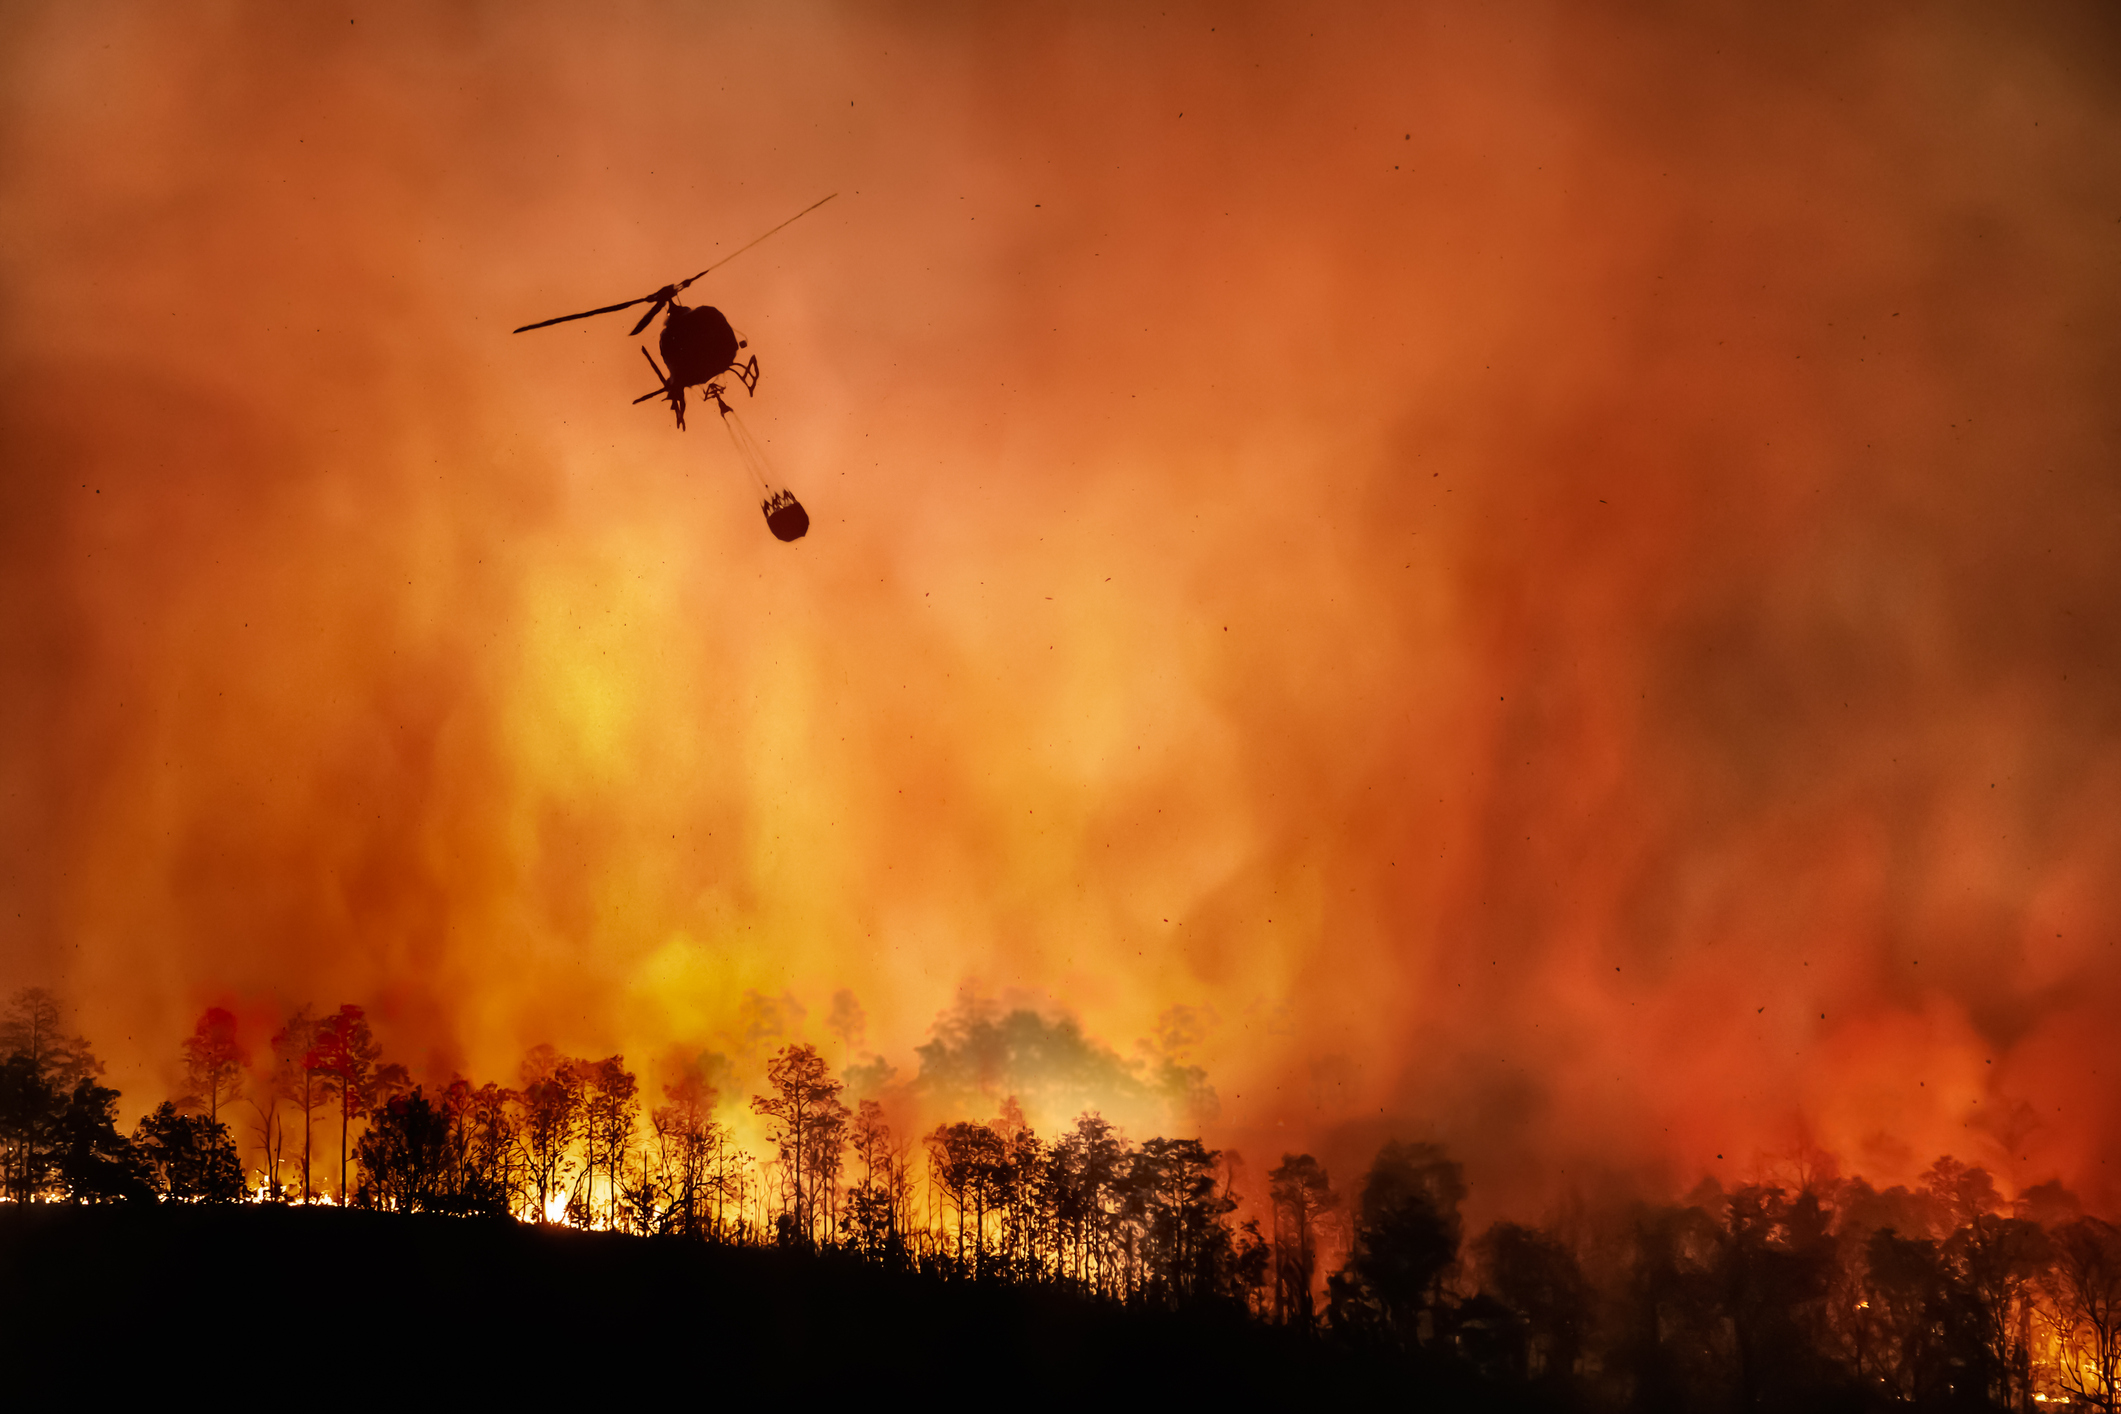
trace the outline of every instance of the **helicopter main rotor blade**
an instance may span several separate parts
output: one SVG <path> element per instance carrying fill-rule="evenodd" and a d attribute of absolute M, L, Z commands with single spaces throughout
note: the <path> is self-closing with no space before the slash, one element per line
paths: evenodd
<path fill-rule="evenodd" d="M 638 336 L 665 306 L 674 295 L 676 290 L 672 290 L 658 295 L 649 309 L 639 320 L 630 332 L 630 337 Z"/>
<path fill-rule="evenodd" d="M 832 193 L 798 212 L 724 258 L 681 282 L 667 286 L 646 296 L 612 305 L 522 326 L 511 332 L 521 333 L 625 309 L 644 303 L 651 303 L 652 307 L 639 321 L 630 334 L 636 337 L 676 295 L 700 278 L 739 256 L 803 216 L 835 198 L 838 193 Z"/>
<path fill-rule="evenodd" d="M 657 299 L 658 293 L 608 306 L 543 321 L 520 327 L 512 331 L 520 333 L 629 308 L 635 305 Z"/>
<path fill-rule="evenodd" d="M 682 291 L 698 279 L 734 259 L 808 213 L 836 197 L 837 193 L 832 193 L 807 207 L 732 253 L 675 286 L 676 290 Z"/>

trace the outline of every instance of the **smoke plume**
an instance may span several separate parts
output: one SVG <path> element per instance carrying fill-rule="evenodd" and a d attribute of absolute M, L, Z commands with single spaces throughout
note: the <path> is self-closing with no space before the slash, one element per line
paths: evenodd
<path fill-rule="evenodd" d="M 2121 51 L 2100 7 L 1633 5 L 1036 7 L 78 4 L 13 7 L 0 53 L 0 583 L 0 982 L 63 988 L 134 1105 L 166 1094 L 177 1041 L 208 1003 L 264 1032 L 293 1004 L 359 1002 L 414 1071 L 509 1077 L 525 1048 L 722 1057 L 744 1085 L 770 1048 L 800 1036 L 910 1094 L 1007 1084 L 1059 1095 L 1086 1077 L 1137 1100 L 1196 1070 L 1213 1092 L 1209 1137 L 1267 1163 L 1302 1146 L 1347 1165 L 1387 1135 L 1447 1142 L 1481 1201 L 1532 1207 L 1570 1182 L 1729 1179 L 1806 1144 L 1886 1181 L 1950 1152 L 2020 1186 L 2058 1176 L 2109 1206 L 2121 1133 L 2121 504 L 2114 392 L 2121 367 Z M 765 374 L 744 414 L 814 528 L 783 546 L 711 416 L 674 431 L 617 315 L 514 336 L 513 326 L 650 292 L 834 190 L 840 197 L 692 290 L 730 315 Z M 1177 1125 L 1199 1112 L 1200 1086 L 1134 1120 Z M 1063 1075 L 995 1068 L 1008 1056 L 1069 1052 Z"/>

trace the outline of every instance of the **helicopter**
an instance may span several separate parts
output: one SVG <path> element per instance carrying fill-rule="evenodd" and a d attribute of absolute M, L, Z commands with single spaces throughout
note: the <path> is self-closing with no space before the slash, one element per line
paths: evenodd
<path fill-rule="evenodd" d="M 701 271 L 636 299 L 521 326 L 512 332 L 521 333 L 644 305 L 650 306 L 629 332 L 638 337 L 660 313 L 665 318 L 657 340 L 667 372 L 643 346 L 641 350 L 660 386 L 633 400 L 636 405 L 658 397 L 669 402 L 678 430 L 686 429 L 687 388 L 698 387 L 715 405 L 743 460 L 767 494 L 761 506 L 773 534 L 784 542 L 800 538 L 808 530 L 808 515 L 790 492 L 771 488 L 761 450 L 729 406 L 721 379 L 729 374 L 753 397 L 760 373 L 755 353 L 739 365 L 736 358 L 748 345 L 719 310 L 708 305 L 687 306 L 678 297 L 695 282 L 835 197 L 833 192 Z"/>

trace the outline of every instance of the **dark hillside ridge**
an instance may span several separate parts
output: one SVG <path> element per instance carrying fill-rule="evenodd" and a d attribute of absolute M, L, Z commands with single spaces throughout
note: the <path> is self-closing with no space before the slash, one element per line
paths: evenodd
<path fill-rule="evenodd" d="M 955 1282 L 891 1271 L 840 1256 L 534 1227 L 511 1222 L 312 1208 L 159 1204 L 83 1207 L 41 1204 L 0 1208 L 0 1355 L 13 1378 L 89 1394 L 133 1388 L 155 1370 L 235 1391 L 248 1358 L 385 1406 L 594 1386 L 609 1398 L 684 1383 L 709 1405 L 735 1398 L 779 1399 L 794 1407 L 883 1399 L 900 1390 L 931 1408 L 1140 1406 L 1317 1408 L 1387 1399 L 1398 1409 L 1526 1408 L 1457 1368 L 1354 1355 L 1232 1313 L 1137 1310 L 1044 1289 Z"/>

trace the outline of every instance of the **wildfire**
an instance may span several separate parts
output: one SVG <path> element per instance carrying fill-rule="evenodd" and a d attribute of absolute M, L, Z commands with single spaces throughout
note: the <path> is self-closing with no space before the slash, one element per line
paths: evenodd
<path fill-rule="evenodd" d="M 2017 1195 L 2052 1179 L 2111 1211 L 2121 853 L 2116 503 L 2110 441 L 2115 98 L 2059 18 L 1863 15 L 1803 4 L 1737 17 L 1342 10 L 1294 43 L 1283 15 L 994 15 L 930 25 L 892 13 L 773 12 L 736 40 L 559 9 L 511 14 L 468 40 L 440 14 L 321 42 L 237 9 L 180 19 L 152 7 L 59 7 L 18 38 L 6 195 L 5 773 L 2 982 L 74 997 L 128 1105 L 177 1094 L 174 1038 L 216 1006 L 254 1051 L 238 1070 L 326 1075 L 272 1039 L 307 1001 L 364 1007 L 374 1041 L 429 1102 L 458 1076 L 520 1094 L 525 1054 L 629 1061 L 648 1096 L 695 1068 L 735 1149 L 767 1153 L 769 1122 L 744 1106 L 771 1056 L 809 1044 L 905 1138 L 1019 1109 L 1049 1139 L 1092 1110 L 1137 1140 L 1179 1134 L 1245 1157 L 1253 1204 L 1284 1152 L 1358 1174 L 1388 1141 L 1442 1142 L 1467 1165 L 1476 1218 L 1534 1218 L 1586 1192 L 1754 1181 L 1754 1155 L 1829 1150 L 1888 1190 L 1952 1152 Z M 703 281 L 769 371 L 743 415 L 814 520 L 794 545 L 760 535 L 745 474 L 715 440 L 628 405 L 640 375 L 589 321 L 509 342 L 522 321 L 711 264 L 713 233 L 761 231 L 827 189 L 802 242 Z M 256 1162 L 350 1202 L 366 1123 L 342 1090 L 232 1123 L 313 1141 Z M 674 176 L 671 132 L 748 132 Z M 603 1224 L 641 1181 L 599 1164 L 589 1200 Z M 776 1203 L 762 1172 L 722 1197 L 758 1224 Z M 641 85 L 634 57 L 651 49 L 701 83 Z"/>
<path fill-rule="evenodd" d="M 1354 1345 L 1459 1362 L 1507 1384 L 1544 1378 L 1590 1393 L 1631 1388 L 1643 1349 L 1743 1403 L 1802 1408 L 1819 1379 L 1915 1403 L 1936 1393 L 1937 1374 L 2000 1405 L 2110 1403 L 2121 1377 L 2121 1229 L 2078 1212 L 2075 1196 L 2051 1181 L 2007 1197 L 1986 1170 L 1940 1157 L 1916 1186 L 1876 1187 L 1817 1149 L 1790 1155 L 1754 1182 L 1727 1189 L 1707 1177 L 1682 1200 L 1581 1205 L 1546 1229 L 1502 1219 L 1469 1234 L 1467 1169 L 1440 1144 L 1400 1139 L 1382 1144 L 1357 1186 L 1308 1153 L 1288 1153 L 1242 1192 L 1238 1157 L 1193 1137 L 1133 1137 L 1092 1109 L 1055 1132 L 1040 1132 L 1013 1095 L 989 1118 L 900 1127 L 921 1082 L 950 1076 L 954 1053 L 938 1042 L 916 1080 L 895 1092 L 882 1072 L 839 1074 L 811 1044 L 785 1044 L 768 1059 L 743 1107 L 760 1121 L 760 1151 L 743 1148 L 701 1061 L 673 1058 L 655 1104 L 621 1056 L 581 1059 L 539 1045 L 522 1058 L 514 1087 L 455 1077 L 430 1092 L 373 1046 L 361 1008 L 347 1004 L 317 1023 L 302 1008 L 255 1051 L 227 1011 L 211 1007 L 177 1049 L 188 1088 L 123 1135 L 92 1049 L 48 992 L 20 992 L 0 1019 L 0 1187 L 12 1202 L 231 1204 L 251 1202 L 534 1222 L 717 1245 L 772 1245 L 946 1279 L 1037 1287 L 1132 1306 L 1209 1309 Z M 239 1102 L 261 1121 L 244 1146 L 214 1112 Z M 344 1125 L 340 1149 L 314 1143 L 319 1111 Z M 1642 1291 L 1689 1292 L 1685 1303 L 1641 1302 Z M 240 1149 L 265 1160 L 246 1186 Z M 1733 1359 L 1743 1341 L 1765 1359 Z"/>

